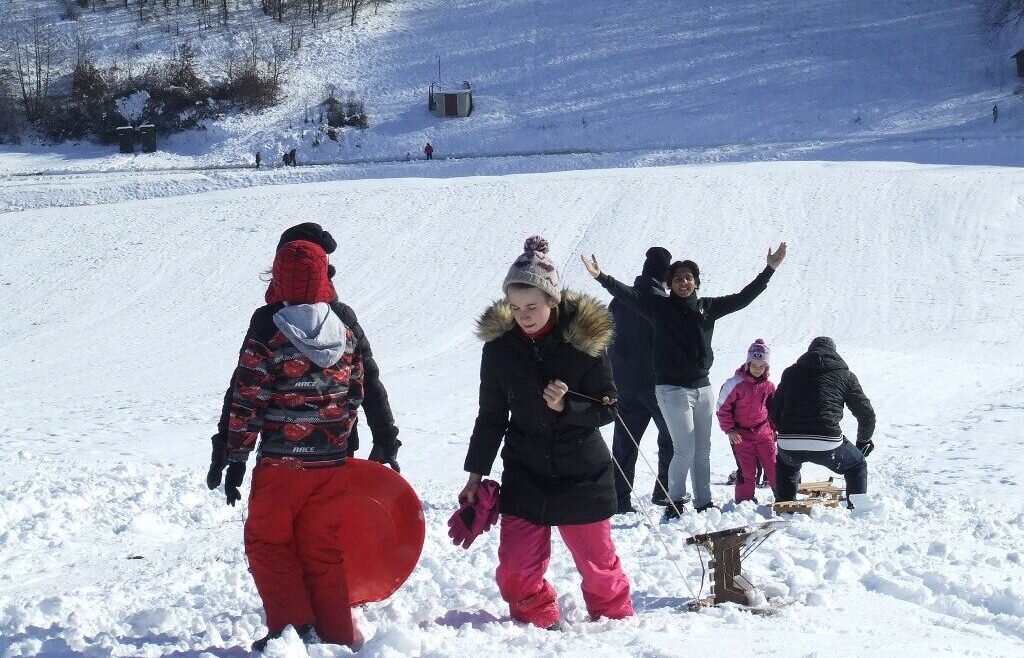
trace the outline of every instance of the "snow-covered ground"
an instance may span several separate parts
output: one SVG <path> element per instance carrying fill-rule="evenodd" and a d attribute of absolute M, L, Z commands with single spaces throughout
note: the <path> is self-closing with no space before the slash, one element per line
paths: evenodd
<path fill-rule="evenodd" d="M 353 28 L 340 16 L 314 33 L 300 20 L 304 45 L 289 62 L 283 101 L 259 115 L 233 115 L 207 123 L 207 129 L 161 138 L 159 154 L 119 155 L 114 147 L 81 145 L 0 147 L 0 172 L 141 169 L 206 166 L 250 166 L 258 149 L 268 166 L 281 166 L 280 154 L 296 147 L 299 163 L 404 160 L 406 152 L 417 158 L 428 139 L 440 158 L 545 153 L 609 154 L 627 151 L 647 164 L 788 159 L 911 161 L 944 164 L 1024 165 L 1024 102 L 1011 57 L 1024 43 L 1013 31 L 995 35 L 984 24 L 977 0 L 818 0 L 812 3 L 783 0 L 714 3 L 655 0 L 566 2 L 562 0 L 400 0 L 364 11 Z M 262 15 L 255 0 L 234 3 L 233 36 L 218 28 L 197 31 L 192 13 L 166 15 L 155 2 L 155 18 L 141 24 L 116 2 L 57 25 L 71 39 L 78 26 L 91 39 L 89 53 L 100 65 L 141 68 L 191 37 L 203 74 L 221 78 L 227 54 L 254 26 L 266 47 L 276 35 L 287 42 L 291 24 L 281 25 Z M 349 90 L 365 101 L 371 128 L 343 131 L 340 140 L 314 144 L 318 124 L 304 122 L 309 107 L 312 117 L 331 88 L 343 99 Z M 470 119 L 438 119 L 426 111 L 427 88 L 439 76 L 445 85 L 458 86 L 465 79 L 474 86 L 475 111 Z M 4 27 L 32 17 L 32 6 L 56 20 L 61 8 L 52 0 L 21 0 L 0 8 Z M 992 122 L 992 105 L 999 105 L 999 122 Z M 586 163 L 596 168 L 625 161 Z"/>
<path fill-rule="evenodd" d="M 6 453 L 0 489 L 0 656 L 241 656 L 264 628 L 241 543 L 244 507 L 230 508 L 202 482 L 220 401 L 280 230 L 297 221 L 321 221 L 343 244 L 333 258 L 340 295 L 357 310 L 379 358 L 405 444 L 400 455 L 403 471 L 423 498 L 429 532 L 421 564 L 393 599 L 360 610 L 368 656 L 677 656 L 711 652 L 725 656 L 1011 656 L 1024 654 L 1024 455 L 1024 366 L 1018 315 L 1024 304 L 1024 172 L 1008 168 L 805 162 L 702 165 L 483 176 L 452 162 L 448 178 L 404 178 L 371 168 L 345 180 L 307 181 L 237 173 L 240 189 L 187 188 L 193 174 L 153 173 L 142 179 L 169 196 L 138 201 L 138 188 L 94 173 L 92 187 L 46 177 L 4 182 L 4 194 L 19 185 L 26 209 L 0 216 L 0 437 Z M 638 272 L 646 248 L 657 243 L 701 263 L 705 295 L 733 292 L 760 271 L 767 247 L 787 239 L 791 253 L 761 299 L 718 325 L 713 380 L 719 385 L 741 361 L 751 340 L 763 336 L 772 347 L 776 374 L 798 355 L 814 335 L 831 335 L 865 386 L 879 417 L 867 505 L 800 518 L 768 540 L 747 562 L 752 578 L 769 593 L 795 602 L 771 618 L 726 608 L 688 614 L 682 606 L 701 579 L 700 561 L 682 542 L 689 534 L 762 520 L 764 511 L 748 504 L 650 529 L 639 515 L 614 518 L 614 537 L 635 590 L 636 619 L 588 622 L 569 555 L 557 545 L 550 572 L 570 627 L 557 634 L 512 624 L 493 584 L 497 537 L 492 531 L 466 552 L 449 544 L 444 522 L 464 481 L 461 464 L 475 413 L 479 344 L 472 336 L 474 318 L 500 291 L 500 282 L 527 234 L 548 236 L 567 285 L 605 297 L 579 265 L 579 253 L 596 253 L 607 271 L 626 280 Z M 712 480 L 722 483 L 733 464 L 724 436 L 715 433 Z M 317 647 L 312 656 L 349 656 L 347 648 Z M 280 643 L 276 655 L 305 656 L 298 644 Z M 653 479 L 640 464 L 639 490 L 649 493 Z M 717 484 L 715 498 L 726 504 L 732 488 Z M 653 458 L 653 435 L 646 436 L 644 453 Z"/>
<path fill-rule="evenodd" d="M 1008 656 L 1024 655 L 1024 364 L 1018 316 L 1024 305 L 1024 172 L 995 165 L 1024 165 L 1024 101 L 1009 57 L 1021 44 L 983 29 L 977 2 L 920 0 L 691 2 L 592 0 L 403 0 L 365 11 L 353 29 L 340 19 L 305 41 L 291 65 L 284 102 L 262 115 L 235 115 L 160 141 L 160 153 L 124 156 L 91 144 L 0 146 L 0 444 L 7 450 L 0 487 L 0 656 L 242 656 L 264 629 L 241 543 L 244 508 L 229 508 L 202 481 L 220 401 L 281 229 L 301 221 L 321 221 L 343 244 L 333 258 L 341 297 L 356 309 L 379 358 L 401 431 L 403 471 L 423 499 L 429 531 L 420 566 L 393 599 L 360 610 L 369 656 L 640 656 Z M 654 243 L 701 263 L 705 294 L 732 293 L 760 271 L 767 247 L 787 239 L 791 253 L 761 299 L 717 327 L 714 384 L 724 382 L 757 336 L 772 344 L 776 376 L 818 334 L 831 334 L 863 383 L 880 416 L 865 506 L 795 519 L 751 556 L 747 569 L 768 594 L 795 602 L 771 618 L 732 610 L 683 611 L 701 579 L 701 564 L 684 537 L 764 519 L 764 511 L 748 504 L 650 529 L 641 516 L 615 517 L 614 536 L 633 586 L 638 617 L 623 622 L 588 622 L 569 554 L 556 547 L 550 572 L 570 627 L 557 634 L 512 624 L 493 584 L 497 537 L 492 531 L 466 552 L 449 544 L 445 523 L 466 475 L 460 470 L 475 411 L 479 344 L 472 335 L 474 318 L 499 292 L 505 270 L 532 232 L 549 237 L 567 285 L 606 297 L 581 269 L 579 253 L 596 253 L 607 271 L 629 281 Z M 205 72 L 216 75 L 231 39 L 216 28 L 196 35 L 189 21 L 136 23 L 115 3 L 80 17 L 102 65 L 131 58 L 137 67 L 192 35 Z M 301 118 L 332 86 L 364 97 L 372 126 L 313 147 L 316 127 Z M 445 82 L 472 81 L 477 109 L 471 119 L 441 120 L 426 113 L 426 88 L 437 76 L 437 53 Z M 0 32 L 38 11 L 60 12 L 51 0 L 0 5 Z M 724 436 L 715 434 L 712 480 L 721 484 L 734 465 Z M 236 16 L 272 35 L 279 28 L 245 0 Z M 278 168 L 280 153 L 292 147 L 310 167 Z M 306 656 L 295 637 L 271 647 L 275 655 Z M 404 162 L 430 139 L 440 160 Z M 350 655 L 346 648 L 316 647 L 314 657 Z M 258 148 L 270 170 L 245 169 Z M 653 479 L 640 462 L 639 489 L 648 494 Z M 732 487 L 715 485 L 716 500 L 729 502 Z"/>

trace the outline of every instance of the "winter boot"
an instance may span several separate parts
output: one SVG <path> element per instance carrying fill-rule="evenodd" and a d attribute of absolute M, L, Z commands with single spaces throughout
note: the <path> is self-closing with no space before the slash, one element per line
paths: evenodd
<path fill-rule="evenodd" d="M 759 463 L 756 469 L 755 486 L 758 488 L 764 488 L 769 486 L 764 472 Z"/>
<path fill-rule="evenodd" d="M 666 506 L 662 519 L 663 523 L 674 519 L 679 518 L 685 507 L 690 501 L 690 497 L 688 496 L 683 499 L 675 500 L 671 504 Z"/>
<path fill-rule="evenodd" d="M 656 484 L 651 499 L 652 504 L 664 507 L 668 505 L 668 497 L 664 489 Z"/>
<path fill-rule="evenodd" d="M 265 649 L 270 640 L 280 638 L 281 632 L 269 633 L 265 636 L 254 641 L 251 646 L 251 650 L 254 652 L 258 652 L 262 653 Z"/>
<path fill-rule="evenodd" d="M 717 505 L 712 502 L 699 506 L 695 506 L 695 510 L 698 514 L 706 511 L 710 509 L 720 509 Z"/>
<path fill-rule="evenodd" d="M 321 640 L 317 634 L 313 625 L 306 625 L 295 628 L 296 632 L 305 645 L 320 644 Z M 272 632 L 252 643 L 251 648 L 252 651 L 262 653 L 265 649 L 270 640 L 281 638 L 282 632 Z"/>

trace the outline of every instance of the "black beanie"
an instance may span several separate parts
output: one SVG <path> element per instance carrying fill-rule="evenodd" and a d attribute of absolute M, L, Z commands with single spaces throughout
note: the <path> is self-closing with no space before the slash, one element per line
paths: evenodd
<path fill-rule="evenodd" d="M 824 349 L 831 351 L 836 351 L 836 346 L 833 340 L 829 337 L 817 337 L 811 341 L 808 351 L 812 351 Z"/>
<path fill-rule="evenodd" d="M 322 247 L 327 254 L 333 253 L 337 247 L 337 243 L 331 234 L 323 229 L 318 223 L 307 222 L 287 228 L 282 234 L 277 247 L 278 251 L 289 242 L 300 240 L 310 241 Z M 328 277 L 332 279 L 336 273 L 335 266 L 328 264 Z"/>
<path fill-rule="evenodd" d="M 329 232 L 325 231 L 318 223 L 307 222 L 288 228 L 282 234 L 277 249 L 279 249 L 287 243 L 298 240 L 306 240 L 317 244 L 324 249 L 327 254 L 331 254 L 336 250 L 337 246 L 336 242 Z"/>
<path fill-rule="evenodd" d="M 664 282 L 667 277 L 668 268 L 671 261 L 671 255 L 669 251 L 662 247 L 650 247 L 646 253 L 646 258 L 642 272 L 643 276 L 656 279 L 657 281 Z"/>

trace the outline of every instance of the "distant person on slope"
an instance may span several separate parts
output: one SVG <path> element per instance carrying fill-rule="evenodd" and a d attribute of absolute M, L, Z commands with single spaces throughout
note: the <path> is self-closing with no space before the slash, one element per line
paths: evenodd
<path fill-rule="evenodd" d="M 803 463 L 808 462 L 824 466 L 845 478 L 847 495 L 867 493 L 867 457 L 875 447 L 871 439 L 875 426 L 875 413 L 857 378 L 838 354 L 833 339 L 819 336 L 811 342 L 807 352 L 783 372 L 779 385 L 769 406 L 772 420 L 778 432 L 778 454 L 776 464 L 776 501 L 795 501 Z M 844 406 L 849 407 L 858 422 L 856 447 L 846 439 L 840 427 Z"/>
<path fill-rule="evenodd" d="M 425 152 L 426 159 L 431 160 L 434 152 L 434 148 L 430 142 L 427 142 L 423 150 L 424 154 Z"/>
<path fill-rule="evenodd" d="M 613 454 L 620 468 L 614 470 L 618 513 L 634 512 L 630 498 L 634 483 L 635 467 L 638 455 L 638 444 L 652 419 L 657 427 L 658 463 L 652 498 L 654 504 L 667 505 L 668 471 L 673 452 L 672 439 L 656 399 L 653 354 L 653 329 L 648 319 L 623 302 L 614 298 L 608 306 L 615 322 L 615 334 L 608 352 L 618 395 L 617 409 L 621 420 L 616 420 L 613 438 Z M 641 296 L 668 297 L 665 284 L 671 259 L 669 251 L 661 247 L 651 247 L 647 252 L 641 274 L 634 281 L 633 289 Z"/>
<path fill-rule="evenodd" d="M 266 305 L 254 312 L 231 383 L 223 452 L 218 454 L 217 436 L 207 485 L 214 489 L 220 482 L 222 464 L 226 464 L 225 492 L 228 505 L 237 503 L 249 453 L 259 444 L 244 534 L 249 567 L 265 608 L 268 635 L 252 644 L 260 652 L 290 624 L 306 643 L 326 642 L 358 647 L 362 640 L 353 625 L 339 540 L 338 511 L 346 502 L 345 459 L 349 456 L 348 439 L 365 393 L 364 358 L 357 337 L 332 308 L 337 296 L 328 275 L 328 258 L 323 246 L 308 239 L 284 241 L 276 253 Z M 394 437 L 390 445 L 379 447 L 380 461 L 393 461 L 400 443 Z"/>
<path fill-rule="evenodd" d="M 776 483 L 776 447 L 775 432 L 770 419 L 767 405 L 776 390 L 769 378 L 769 366 L 770 350 L 762 339 L 757 339 L 748 349 L 746 362 L 721 388 L 715 412 L 721 428 L 728 438 L 739 469 L 735 483 L 735 502 L 740 503 L 746 501 L 756 501 L 754 495 L 757 467 L 761 467 L 768 482 L 774 490 Z"/>
<path fill-rule="evenodd" d="M 496 575 L 498 587 L 515 620 L 544 628 L 557 627 L 560 617 L 555 590 L 544 577 L 550 559 L 552 527 L 557 527 L 582 577 L 582 597 L 592 618 L 618 619 L 634 615 L 629 584 L 613 545 L 609 518 L 617 511 L 611 456 L 598 428 L 612 422 L 616 394 L 606 353 L 613 331 L 612 319 L 605 306 L 593 297 L 561 289 L 557 268 L 548 256 L 548 242 L 537 236 L 527 239 L 524 252 L 511 266 L 502 286 L 506 298 L 493 304 L 477 322 L 477 334 L 483 341 L 478 413 L 464 464 L 470 478 L 459 495 L 460 502 L 474 502 L 482 477 L 489 474 L 502 443 L 503 470 L 499 508 L 502 514 Z"/>
<path fill-rule="evenodd" d="M 710 478 L 711 434 L 716 400 L 708 375 L 713 362 L 712 339 L 716 321 L 747 306 L 766 289 L 769 280 L 786 255 L 786 243 L 782 242 L 774 253 L 768 250 L 766 267 L 755 279 L 738 293 L 721 297 L 701 298 L 697 293 L 700 287 L 700 270 L 695 262 L 689 260 L 673 262 L 669 270 L 670 295 L 665 298 L 639 296 L 636 291 L 602 272 L 596 258 L 580 256 L 589 273 L 616 298 L 632 306 L 651 320 L 654 328 L 654 354 L 657 401 L 673 438 L 674 453 L 669 467 L 669 505 L 665 512 L 665 520 L 675 519 L 689 499 L 685 483 L 690 472 L 694 491 L 693 504 L 697 513 L 715 507 L 711 497 Z"/>

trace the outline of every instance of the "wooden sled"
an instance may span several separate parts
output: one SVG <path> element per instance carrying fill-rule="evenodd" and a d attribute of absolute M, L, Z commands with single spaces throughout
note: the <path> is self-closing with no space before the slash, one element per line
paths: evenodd
<path fill-rule="evenodd" d="M 711 596 L 696 599 L 688 604 L 688 608 L 693 611 L 726 603 L 732 603 L 754 614 L 772 614 L 781 605 L 769 601 L 767 605 L 751 605 L 757 594 L 756 588 L 742 573 L 742 558 L 760 546 L 766 538 L 789 523 L 781 520 L 771 520 L 763 523 L 743 526 L 715 532 L 695 535 L 686 539 L 686 544 L 706 549 L 711 556 L 706 565 L 710 571 L 711 587 Z"/>
<path fill-rule="evenodd" d="M 777 502 L 772 505 L 773 510 L 776 514 L 793 513 L 811 514 L 812 510 L 816 508 L 837 508 L 845 495 L 845 488 L 833 485 L 833 478 L 830 477 L 827 481 L 809 482 L 800 484 L 797 490 L 798 494 L 803 494 L 805 498 L 793 501 Z"/>

